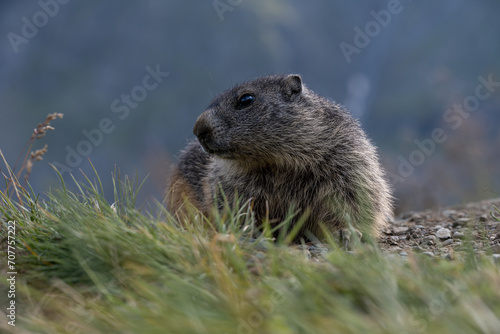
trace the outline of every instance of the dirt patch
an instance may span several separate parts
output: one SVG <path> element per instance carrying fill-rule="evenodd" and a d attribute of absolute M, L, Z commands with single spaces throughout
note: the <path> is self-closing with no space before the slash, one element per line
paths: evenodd
<path fill-rule="evenodd" d="M 404 256 L 410 251 L 424 252 L 430 256 L 438 256 L 452 258 L 457 251 L 473 248 L 477 253 L 500 254 L 500 222 L 494 218 L 492 214 L 500 219 L 500 213 L 496 211 L 495 207 L 500 209 L 500 198 L 489 200 L 436 210 L 429 210 L 421 212 L 407 212 L 392 221 L 389 227 L 384 230 L 379 243 L 381 248 L 386 251 Z"/>

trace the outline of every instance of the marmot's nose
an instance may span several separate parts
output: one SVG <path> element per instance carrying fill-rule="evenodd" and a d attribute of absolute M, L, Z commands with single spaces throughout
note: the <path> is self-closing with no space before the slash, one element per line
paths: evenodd
<path fill-rule="evenodd" d="M 203 114 L 199 116 L 196 122 L 194 127 L 193 132 L 198 138 L 201 142 L 203 142 L 211 138 L 212 134 L 212 128 L 209 123 L 205 114 L 204 112 Z"/>

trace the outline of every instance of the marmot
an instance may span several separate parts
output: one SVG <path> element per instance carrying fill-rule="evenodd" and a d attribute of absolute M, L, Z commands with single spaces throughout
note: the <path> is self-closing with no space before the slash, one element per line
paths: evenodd
<path fill-rule="evenodd" d="M 267 219 L 272 223 L 281 223 L 291 208 L 309 214 L 297 237 L 324 239 L 322 225 L 334 234 L 352 228 L 377 237 L 391 215 L 392 207 L 392 197 L 377 156 L 376 149 L 357 122 L 343 107 L 316 94 L 305 86 L 299 74 L 265 76 L 236 86 L 215 98 L 197 120 L 194 127 L 194 133 L 198 140 L 192 141 L 181 154 L 178 165 L 174 167 L 167 191 L 167 206 L 171 212 L 178 213 L 187 199 L 203 213 L 209 215 L 214 208 L 214 198 L 221 198 L 220 189 L 231 204 L 238 195 L 244 201 L 251 200 L 257 223 Z M 221 199 L 218 204 L 221 210 L 223 204 Z"/>

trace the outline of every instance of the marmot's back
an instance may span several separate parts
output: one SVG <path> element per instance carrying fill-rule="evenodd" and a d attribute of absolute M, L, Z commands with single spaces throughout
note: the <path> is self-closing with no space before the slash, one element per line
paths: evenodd
<path fill-rule="evenodd" d="M 172 176 L 168 190 L 167 204 L 172 212 L 178 212 L 186 199 L 206 214 L 210 214 L 214 206 L 215 193 L 222 189 L 230 203 L 239 195 L 244 201 L 252 199 L 257 220 L 269 218 L 272 223 L 278 223 L 285 218 L 291 207 L 310 214 L 301 232 L 301 237 L 310 233 L 322 239 L 320 224 L 335 232 L 351 226 L 376 237 L 392 212 L 390 189 L 384 178 L 384 174 L 379 164 L 375 148 L 367 138 L 357 121 L 340 106 L 317 95 L 305 87 L 300 76 L 296 75 L 263 77 L 237 86 L 216 97 L 198 119 L 193 130 L 199 141 L 192 142 L 182 154 Z"/>

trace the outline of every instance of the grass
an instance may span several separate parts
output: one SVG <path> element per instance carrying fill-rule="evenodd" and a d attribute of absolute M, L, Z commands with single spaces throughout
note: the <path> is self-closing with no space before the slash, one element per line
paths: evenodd
<path fill-rule="evenodd" d="M 405 258 L 381 253 L 375 244 L 358 245 L 353 252 L 343 251 L 333 240 L 327 245 L 329 251 L 318 257 L 311 257 L 307 248 L 288 244 L 289 237 L 273 243 L 268 237 L 269 232 L 257 233 L 247 205 L 241 204 L 228 213 L 209 221 L 194 212 L 187 221 L 179 222 L 166 211 L 160 202 L 152 208 L 139 208 L 135 200 L 140 185 L 137 179 L 122 178 L 115 172 L 113 204 L 106 201 L 98 174 L 83 177 L 84 183 L 77 182 L 77 192 L 70 192 L 62 180 L 60 188 L 40 199 L 29 186 L 23 187 L 11 170 L 7 170 L 5 190 L 0 191 L 0 210 L 1 268 L 7 266 L 8 221 L 15 221 L 15 268 L 17 272 L 15 284 L 16 327 L 9 326 L 6 314 L 11 298 L 6 298 L 10 288 L 5 269 L 0 275 L 0 333 L 304 333 L 498 333 L 500 326 L 500 268 L 489 255 L 477 255 L 472 251 L 455 257 L 453 261 L 412 253 Z"/>
<path fill-rule="evenodd" d="M 500 279 L 499 266 L 494 264 L 489 256 L 478 256 L 472 253 L 453 261 L 434 259 L 418 254 L 410 254 L 406 259 L 381 253 L 372 245 L 361 245 L 352 253 L 345 252 L 332 242 L 329 246 L 332 250 L 318 260 L 311 260 L 304 248 L 269 241 L 264 235 L 251 235 L 253 222 L 244 206 L 210 223 L 195 215 L 182 225 L 158 204 L 159 213 L 155 216 L 140 212 L 135 206 L 138 183 L 127 179 L 122 181 L 115 179 L 115 201 L 113 205 L 104 200 L 97 174 L 94 182 L 87 178 L 86 187 L 80 184 L 78 193 L 69 192 L 63 184 L 61 189 L 41 200 L 25 188 L 14 186 L 23 203 L 11 199 L 9 193 L 0 191 L 2 220 L 1 234 L 5 238 L 8 220 L 16 221 L 16 293 L 17 315 L 15 328 L 8 325 L 3 314 L 0 329 L 7 333 L 362 333 L 496 333 L 500 327 Z M 0 280 L 2 296 L 7 296 L 6 276 Z M 2 301 L 1 309 L 4 313 L 8 304 Z"/>

